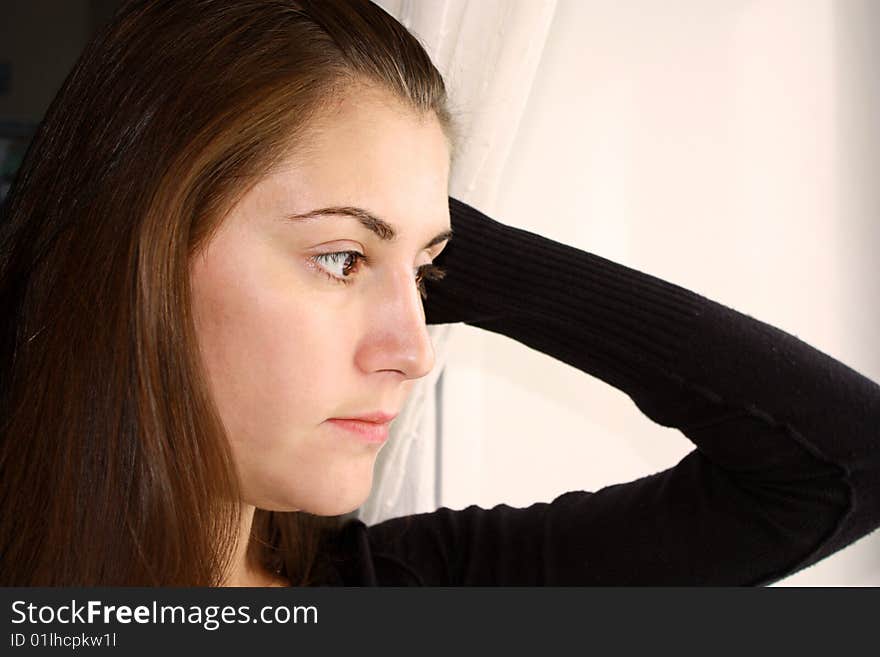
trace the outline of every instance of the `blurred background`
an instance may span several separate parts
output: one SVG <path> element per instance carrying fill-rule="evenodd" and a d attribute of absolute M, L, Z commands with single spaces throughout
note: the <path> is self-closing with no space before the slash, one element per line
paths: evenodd
<path fill-rule="evenodd" d="M 52 99 L 92 34 L 112 16 L 121 0 L 0 0 L 0 202 L 4 198 L 33 133 Z"/>
<path fill-rule="evenodd" d="M 880 282 L 875 255 L 880 244 L 880 188 L 875 179 L 880 161 L 880 1 L 864 0 L 376 0 L 420 37 L 446 78 L 466 144 L 453 167 L 452 193 L 501 221 L 530 230 L 676 283 L 791 333 L 876 381 L 880 380 Z M 671 467 L 694 447 L 680 432 L 650 423 L 622 392 L 512 340 L 462 325 L 442 335 L 442 376 L 430 380 L 429 402 L 418 407 L 411 442 L 384 451 L 373 494 L 360 514 L 369 520 L 443 507 L 527 505 L 573 490 L 594 490 Z M 34 129 L 89 37 L 112 15 L 118 0 L 0 0 L 0 198 L 6 191 Z M 776 586 L 880 586 L 880 533 L 876 532 L 826 560 L 780 582 Z"/>

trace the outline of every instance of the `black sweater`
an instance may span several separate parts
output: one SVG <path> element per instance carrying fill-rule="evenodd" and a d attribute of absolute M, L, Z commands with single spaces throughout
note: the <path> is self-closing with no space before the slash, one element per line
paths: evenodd
<path fill-rule="evenodd" d="M 697 446 L 673 468 L 593 492 L 573 491 L 523 509 L 500 504 L 488 510 L 474 505 L 390 519 L 369 527 L 355 518 L 346 523 L 331 551 L 337 585 L 767 585 L 816 562 L 880 527 L 880 385 L 788 333 L 678 286 L 586 252 L 495 221 L 462 203 L 450 198 L 453 238 L 435 262 L 448 270 L 445 279 L 427 283 L 426 317 L 428 324 L 462 322 L 508 336 L 623 390 L 647 417 L 658 424 L 678 429 Z"/>

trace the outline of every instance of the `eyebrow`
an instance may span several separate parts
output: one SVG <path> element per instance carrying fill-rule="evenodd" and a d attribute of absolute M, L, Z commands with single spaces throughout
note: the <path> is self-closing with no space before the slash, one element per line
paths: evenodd
<path fill-rule="evenodd" d="M 383 241 L 392 241 L 396 239 L 397 233 L 392 225 L 362 208 L 349 206 L 339 206 L 337 207 L 329 207 L 312 210 L 305 213 L 286 215 L 282 219 L 290 221 L 308 220 L 333 215 L 340 216 L 347 216 L 355 218 L 365 227 L 375 234 Z M 428 249 L 453 237 L 453 230 L 447 230 L 438 234 L 426 243 L 423 248 Z"/>

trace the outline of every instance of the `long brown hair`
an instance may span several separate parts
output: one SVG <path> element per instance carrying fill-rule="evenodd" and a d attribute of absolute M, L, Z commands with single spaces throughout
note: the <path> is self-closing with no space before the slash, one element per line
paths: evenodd
<path fill-rule="evenodd" d="M 0 586 L 213 586 L 221 583 L 239 533 L 239 489 L 228 443 L 201 366 L 190 306 L 189 263 L 244 192 L 275 165 L 333 99 L 365 82 L 383 87 L 416 112 L 433 112 L 452 137 L 443 81 L 420 44 L 405 28 L 369 0 L 134 0 L 125 4 L 86 48 L 41 122 L 9 193 L 0 233 Z M 249 550 L 261 563 L 299 585 L 321 583 L 322 541 L 338 529 L 342 516 L 323 518 L 306 513 L 257 510 Z"/>

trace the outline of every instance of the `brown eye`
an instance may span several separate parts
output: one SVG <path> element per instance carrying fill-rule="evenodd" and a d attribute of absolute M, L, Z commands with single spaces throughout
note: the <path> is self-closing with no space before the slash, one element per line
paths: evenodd
<path fill-rule="evenodd" d="M 316 263 L 321 271 L 331 279 L 344 284 L 351 283 L 352 272 L 358 273 L 361 262 L 366 262 L 366 256 L 356 251 L 342 251 L 333 253 L 321 254 L 311 257 L 311 260 Z"/>

